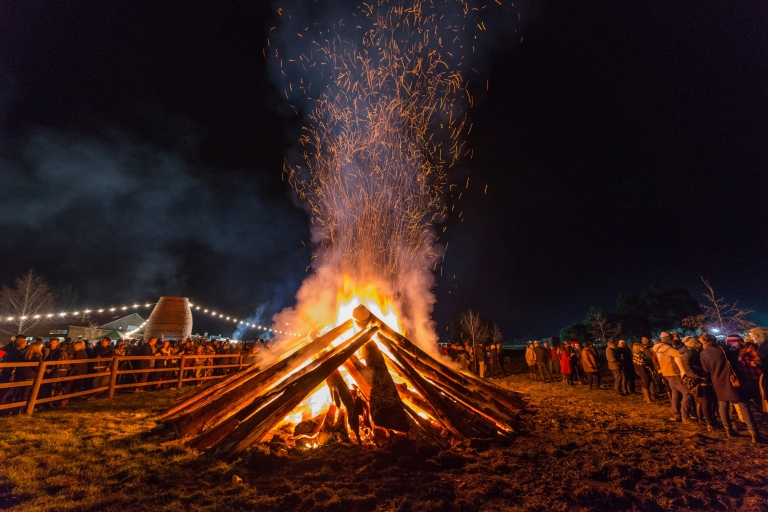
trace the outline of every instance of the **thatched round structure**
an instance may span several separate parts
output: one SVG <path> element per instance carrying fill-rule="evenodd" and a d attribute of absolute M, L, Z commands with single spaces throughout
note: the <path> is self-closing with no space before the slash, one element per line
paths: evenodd
<path fill-rule="evenodd" d="M 180 339 L 185 338 L 191 335 L 193 320 L 188 298 L 167 296 L 160 299 L 150 315 L 144 331 L 144 338 L 148 339 L 153 336 L 163 335 L 165 339 Z"/>

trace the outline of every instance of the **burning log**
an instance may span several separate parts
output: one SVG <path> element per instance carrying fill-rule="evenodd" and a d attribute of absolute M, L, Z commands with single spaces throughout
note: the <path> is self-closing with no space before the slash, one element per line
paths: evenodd
<path fill-rule="evenodd" d="M 409 432 L 409 426 L 402 403 L 383 356 L 374 342 L 370 342 L 363 347 L 366 366 L 371 372 L 371 389 L 369 402 L 371 413 L 371 418 L 375 426 L 405 432 Z"/>
<path fill-rule="evenodd" d="M 359 431 L 360 426 L 358 408 L 356 402 L 348 388 L 346 383 L 338 370 L 335 370 L 327 380 L 330 389 L 336 392 L 347 411 L 347 421 L 350 428 L 354 433 L 359 444 L 362 444 Z"/>
<path fill-rule="evenodd" d="M 438 421 L 457 438 L 462 439 L 476 437 L 474 429 L 459 415 L 455 411 L 447 401 L 442 397 L 440 393 L 436 390 L 413 369 L 405 364 L 403 359 L 396 352 L 392 354 L 397 359 L 404 378 L 423 396 L 427 399 L 432 406 Z M 381 338 L 385 345 L 388 345 L 388 338 Z"/>
<path fill-rule="evenodd" d="M 395 345 L 393 341 L 388 338 L 390 348 L 399 354 L 429 380 L 446 394 L 451 396 L 476 413 L 484 416 L 489 420 L 495 422 L 504 430 L 513 431 L 513 417 L 495 403 L 476 391 L 469 389 L 454 381 Z M 384 337 L 380 332 L 379 339 Z"/>
<path fill-rule="evenodd" d="M 345 343 L 342 349 L 322 363 L 315 369 L 288 385 L 278 396 L 236 427 L 227 437 L 227 442 L 222 446 L 217 446 L 215 452 L 224 459 L 230 459 L 257 441 L 270 429 L 296 406 L 317 386 L 321 383 L 346 360 L 355 352 L 372 338 L 378 330 L 377 326 L 373 327 L 354 341 Z"/>
<path fill-rule="evenodd" d="M 215 395 L 207 395 L 201 400 L 190 405 L 174 423 L 174 428 L 181 439 L 191 435 L 195 435 L 206 429 L 206 425 L 216 424 L 233 415 L 250 404 L 266 390 L 305 362 L 307 358 L 323 350 L 342 334 L 351 327 L 351 323 L 347 322 L 313 341 L 299 348 L 287 357 L 275 363 L 263 371 L 234 381 L 228 386 Z"/>
<path fill-rule="evenodd" d="M 281 438 L 292 429 L 292 440 L 306 447 L 313 447 L 334 438 L 348 443 L 351 429 L 358 443 L 383 441 L 401 431 L 444 447 L 451 443 L 446 433 L 458 439 L 503 435 L 512 432 L 516 414 L 526 404 L 520 397 L 443 364 L 382 322 L 362 305 L 352 314 L 361 330 L 335 348 L 327 349 L 331 342 L 354 325 L 351 319 L 312 342 L 301 345 L 284 358 L 262 371 L 244 370 L 220 383 L 183 400 L 162 417 L 170 421 L 182 441 L 192 449 L 207 450 L 224 459 L 231 459 L 269 433 Z M 326 392 L 330 393 L 331 402 L 322 414 L 317 399 Z M 355 382 L 350 388 L 339 370 L 343 366 Z M 402 378 L 406 383 L 395 385 L 393 374 Z M 365 359 L 365 364 L 354 354 L 359 351 Z"/>
<path fill-rule="evenodd" d="M 366 336 L 367 332 L 361 332 L 354 336 L 343 344 L 310 363 L 303 368 L 289 375 L 287 379 L 268 393 L 257 396 L 239 410 L 222 418 L 221 415 L 211 418 L 202 426 L 209 426 L 195 437 L 187 442 L 190 447 L 197 450 L 206 450 L 220 442 L 234 430 L 242 422 L 251 416 L 273 397 L 278 395 L 291 385 L 330 359 L 338 355 L 345 347 L 355 343 L 360 339 Z M 176 429 L 180 438 L 184 439 L 180 433 L 180 429 Z M 192 413 L 196 418 L 200 417 L 198 413 Z"/>
<path fill-rule="evenodd" d="M 375 325 L 379 327 L 382 333 L 402 348 L 430 366 L 438 372 L 471 390 L 478 392 L 489 400 L 497 402 L 513 413 L 517 413 L 525 409 L 527 403 L 516 394 L 507 392 L 494 386 L 472 374 L 465 372 L 460 372 L 445 365 L 437 360 L 391 328 L 374 315 L 363 305 L 359 305 L 353 312 L 353 316 L 357 325 Z"/>

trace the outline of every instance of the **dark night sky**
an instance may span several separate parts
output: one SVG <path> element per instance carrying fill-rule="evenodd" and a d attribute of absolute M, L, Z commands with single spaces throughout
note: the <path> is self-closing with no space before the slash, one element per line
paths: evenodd
<path fill-rule="evenodd" d="M 766 207 L 768 150 L 768 8 L 763 2 L 543 2 L 517 4 L 522 18 L 516 32 L 501 36 L 479 64 L 491 87 L 471 112 L 474 127 L 470 140 L 476 157 L 468 163 L 471 186 L 461 201 L 465 221 L 450 220 L 446 239 L 450 244 L 442 277 L 438 277 L 436 318 L 441 335 L 449 318 L 471 306 L 494 319 L 509 338 L 555 335 L 561 326 L 581 320 L 590 304 L 612 308 L 618 292 L 639 292 L 649 284 L 687 287 L 698 297 L 703 274 L 724 294 L 759 312 L 756 320 L 768 321 Z M 267 2 L 115 4 L 57 5 L 51 2 L 5 2 L 0 5 L 0 283 L 7 283 L 32 267 L 56 287 L 71 283 L 78 289 L 81 307 L 181 294 L 244 318 L 262 305 L 266 317 L 291 302 L 310 260 L 308 218 L 292 201 L 279 171 L 299 128 L 274 85 L 261 50 L 276 17 Z M 222 328 L 199 323 L 195 330 Z"/>

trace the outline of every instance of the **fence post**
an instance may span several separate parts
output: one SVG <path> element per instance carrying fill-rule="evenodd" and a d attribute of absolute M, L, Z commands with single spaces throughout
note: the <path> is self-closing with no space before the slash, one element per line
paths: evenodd
<path fill-rule="evenodd" d="M 117 373 L 119 366 L 119 361 L 122 356 L 114 356 L 113 358 L 111 372 L 112 372 L 110 380 L 109 388 L 108 393 L 108 398 L 111 399 L 114 397 L 115 391 L 116 382 L 118 374 Z"/>
<path fill-rule="evenodd" d="M 27 416 L 33 413 L 34 408 L 41 385 L 45 371 L 45 367 L 47 366 L 47 362 L 41 361 L 38 367 L 38 370 L 32 385 L 32 389 L 27 402 L 26 411 Z"/>
<path fill-rule="evenodd" d="M 243 366 L 243 354 L 244 353 L 240 352 L 238 362 L 239 365 L 238 370 L 242 370 Z"/>
<path fill-rule="evenodd" d="M 180 391 L 183 385 L 184 365 L 186 357 L 186 355 L 182 355 L 180 360 L 179 367 L 179 374 L 177 386 Z"/>

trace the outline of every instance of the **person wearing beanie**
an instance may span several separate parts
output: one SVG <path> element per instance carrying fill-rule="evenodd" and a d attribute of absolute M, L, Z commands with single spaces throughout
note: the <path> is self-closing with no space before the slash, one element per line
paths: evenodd
<path fill-rule="evenodd" d="M 693 397 L 685 387 L 682 382 L 681 377 L 686 374 L 682 360 L 682 356 L 678 350 L 672 346 L 672 339 L 668 332 L 661 332 L 659 343 L 654 345 L 653 349 L 658 359 L 662 375 L 667 382 L 671 391 L 670 396 L 670 401 L 673 413 L 673 416 L 669 420 L 675 422 L 688 421 L 688 417 L 683 415 L 691 408 Z"/>
<path fill-rule="evenodd" d="M 729 438 L 737 436 L 732 426 L 729 414 L 730 404 L 737 408 L 747 426 L 752 439 L 752 443 L 762 442 L 761 435 L 754 422 L 749 408 L 739 393 L 739 388 L 734 386 L 731 379 L 734 372 L 724 350 L 709 338 L 705 339 L 704 349 L 700 356 L 702 368 L 712 382 L 718 401 L 720 418 L 723 424 L 726 434 Z"/>

